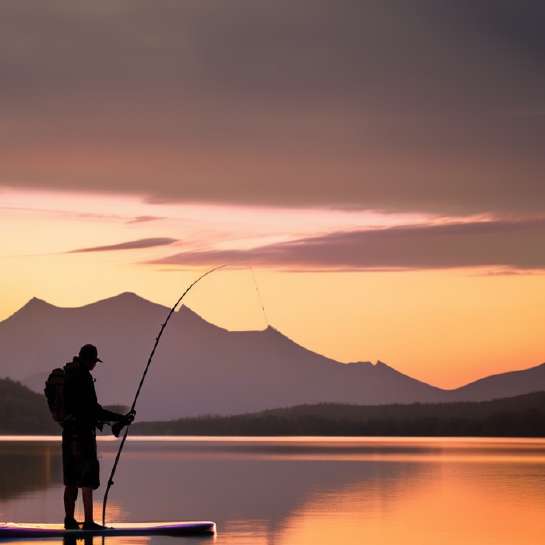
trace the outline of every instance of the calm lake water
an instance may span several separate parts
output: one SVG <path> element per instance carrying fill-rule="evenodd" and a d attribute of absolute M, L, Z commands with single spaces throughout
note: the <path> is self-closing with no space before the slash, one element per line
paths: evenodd
<path fill-rule="evenodd" d="M 106 538 L 111 545 L 124 543 L 172 545 L 176 542 L 197 544 L 310 545 L 335 544 L 428 544 L 523 545 L 543 543 L 545 532 L 545 440 L 506 439 L 432 439 L 276 438 L 272 439 L 168 438 L 164 440 L 132 439 L 127 445 L 110 496 L 109 521 L 135 521 L 207 519 L 217 521 L 218 533 L 214 538 Z M 53 439 L 0 439 L 0 521 L 60 522 L 63 518 L 60 443 Z M 116 442 L 102 441 L 99 445 L 104 483 L 115 454 Z M 97 520 L 101 509 L 102 486 L 96 504 Z M 100 545 L 103 539 L 95 538 L 94 543 Z"/>

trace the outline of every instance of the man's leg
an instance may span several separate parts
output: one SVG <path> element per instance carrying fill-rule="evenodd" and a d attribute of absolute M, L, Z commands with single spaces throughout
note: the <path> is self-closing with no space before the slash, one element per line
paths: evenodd
<path fill-rule="evenodd" d="M 85 522 L 94 522 L 93 511 L 93 489 L 89 487 L 82 487 L 82 494 L 84 509 Z"/>
<path fill-rule="evenodd" d="M 71 486 L 65 486 L 64 497 L 65 515 L 67 519 L 74 519 L 75 508 L 75 504 L 77 499 L 78 493 L 78 487 L 69 485 Z"/>

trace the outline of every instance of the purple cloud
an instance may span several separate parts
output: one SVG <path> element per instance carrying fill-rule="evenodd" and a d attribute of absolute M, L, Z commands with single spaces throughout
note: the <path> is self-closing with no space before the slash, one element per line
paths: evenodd
<path fill-rule="evenodd" d="M 516 269 L 545 269 L 545 255 L 542 250 L 545 244 L 545 219 L 522 221 L 496 221 L 420 226 L 406 226 L 382 229 L 341 232 L 269 245 L 247 250 L 232 250 L 189 252 L 180 253 L 154 261 L 153 263 L 191 266 L 227 263 L 231 265 L 250 265 L 283 269 L 342 270 L 400 270 L 469 267 L 510 267 Z"/>
<path fill-rule="evenodd" d="M 148 238 L 131 241 L 110 245 L 97 246 L 77 249 L 66 252 L 67 254 L 82 253 L 118 251 L 127 250 L 142 249 L 168 245 L 175 243 L 178 239 L 169 238 L 163 237 L 165 238 Z"/>
<path fill-rule="evenodd" d="M 545 215 L 545 118 L 543 114 L 545 41 L 540 23 L 545 19 L 545 2 L 473 0 L 412 2 L 312 1 L 237 0 L 225 2 L 116 2 L 113 10 L 111 0 L 87 2 L 32 2 L 32 9 L 25 9 L 17 0 L 3 0 L 0 21 L 0 46 L 2 125 L 8 128 L 0 133 L 0 186 L 16 179 L 18 187 L 137 195 L 153 202 L 194 202 L 303 207 L 346 207 L 394 211 L 423 211 L 459 215 L 485 212 Z M 68 120 L 60 131 L 57 120 Z"/>

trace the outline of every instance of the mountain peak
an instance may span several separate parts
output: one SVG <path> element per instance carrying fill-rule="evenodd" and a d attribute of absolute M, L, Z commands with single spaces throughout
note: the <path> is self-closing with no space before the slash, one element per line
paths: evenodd
<path fill-rule="evenodd" d="M 185 326 L 189 326 L 191 324 L 198 327 L 205 325 L 210 326 L 219 330 L 225 330 L 221 327 L 214 324 L 210 322 L 204 318 L 198 313 L 189 307 L 184 304 L 182 304 L 175 313 L 178 320 L 180 320 Z"/>
<path fill-rule="evenodd" d="M 380 374 L 384 376 L 387 375 L 399 375 L 403 374 L 386 363 L 378 359 L 374 365 L 374 369 Z"/>
<path fill-rule="evenodd" d="M 59 308 L 37 297 L 33 297 L 10 316 L 6 320 L 17 319 L 23 316 L 41 314 L 48 310 L 51 310 Z"/>
<path fill-rule="evenodd" d="M 163 305 L 156 304 L 144 298 L 133 292 L 126 291 L 113 296 L 93 302 L 80 308 L 85 308 L 104 307 L 104 306 L 127 310 L 128 309 L 152 307 L 160 307 L 166 309 Z"/>
<path fill-rule="evenodd" d="M 119 294 L 102 300 L 103 301 L 118 301 L 137 302 L 135 301 L 141 302 L 145 302 L 149 303 L 150 301 L 138 295 L 134 292 L 129 291 L 125 291 L 120 293 Z"/>
<path fill-rule="evenodd" d="M 59 308 L 38 297 L 32 297 L 28 302 L 19 309 L 16 313 L 23 311 L 28 311 L 30 310 L 35 311 L 41 309 L 50 309 Z"/>
<path fill-rule="evenodd" d="M 372 362 L 368 361 L 351 361 L 353 362 L 348 362 L 344 365 L 355 366 L 361 366 L 374 367 L 374 365 Z"/>
<path fill-rule="evenodd" d="M 202 319 L 202 317 L 196 312 L 186 305 L 185 304 L 181 304 L 181 305 L 177 310 L 178 313 L 180 313 L 198 316 L 198 317 Z"/>
<path fill-rule="evenodd" d="M 40 298 L 34 296 L 29 300 L 25 306 L 28 305 L 47 305 L 52 306 L 44 300 Z"/>

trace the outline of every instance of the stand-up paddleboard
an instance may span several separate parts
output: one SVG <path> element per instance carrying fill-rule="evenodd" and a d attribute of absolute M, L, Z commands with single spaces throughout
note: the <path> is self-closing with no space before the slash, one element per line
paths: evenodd
<path fill-rule="evenodd" d="M 10 522 L 0 523 L 0 540 L 6 538 L 33 538 L 79 536 L 83 537 L 89 535 L 119 536 L 142 535 L 165 535 L 172 536 L 195 535 L 210 535 L 215 533 L 216 529 L 215 523 L 211 521 L 191 521 L 187 522 L 155 522 L 133 523 L 116 523 L 103 529 L 95 530 L 85 530 L 81 529 L 65 530 L 63 524 L 33 523 L 14 523 Z"/>

